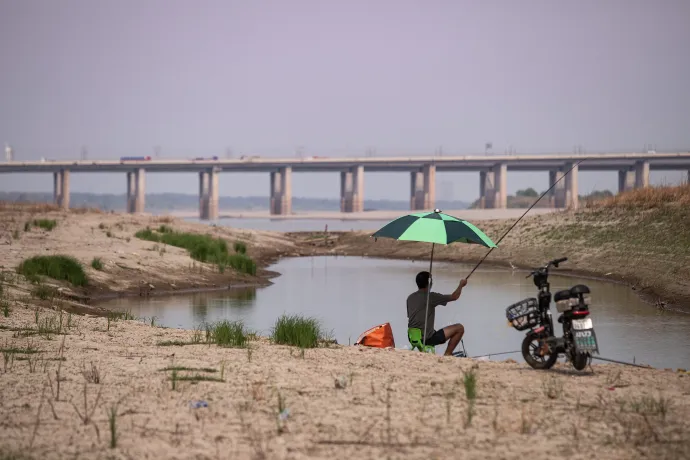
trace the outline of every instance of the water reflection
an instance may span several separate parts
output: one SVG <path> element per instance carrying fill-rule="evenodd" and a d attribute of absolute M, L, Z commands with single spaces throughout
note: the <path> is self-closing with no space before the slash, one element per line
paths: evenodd
<path fill-rule="evenodd" d="M 103 304 L 113 309 L 130 309 L 138 316 L 156 316 L 158 324 L 174 327 L 192 328 L 202 323 L 226 319 L 243 319 L 247 325 L 263 334 L 268 334 L 276 318 L 283 313 L 301 313 L 318 318 L 326 329 L 333 330 L 339 344 L 353 342 L 360 333 L 372 326 L 386 322 L 391 322 L 398 347 L 407 347 L 405 299 L 416 289 L 414 279 L 417 272 L 428 269 L 428 261 L 399 261 L 353 257 L 313 257 L 297 259 L 285 259 L 270 268 L 283 274 L 274 280 L 274 284 L 266 288 L 194 294 L 167 298 L 133 299 L 117 299 Z M 660 367 L 688 367 L 690 363 L 690 315 L 658 310 L 644 303 L 629 288 L 611 283 L 553 275 L 550 279 L 553 292 L 581 283 L 589 285 L 593 294 L 592 314 L 602 356 L 629 361 L 635 360 Z M 507 306 L 523 298 L 536 296 L 536 288 L 524 273 L 486 268 L 478 270 L 472 277 L 460 300 L 436 311 L 436 328 L 458 322 L 465 324 L 466 332 L 464 340 L 469 354 L 473 356 L 519 349 L 524 334 L 508 327 L 504 313 Z M 468 274 L 472 267 L 467 264 L 440 264 L 434 267 L 434 290 L 444 293 L 452 292 L 460 279 Z M 518 354 L 500 357 L 521 360 Z M 440 354 L 445 347 L 438 347 Z"/>
<path fill-rule="evenodd" d="M 205 292 L 192 294 L 189 299 L 189 303 L 191 308 L 193 323 L 196 325 L 209 321 L 209 309 L 212 311 L 226 309 L 236 312 L 245 312 L 254 307 L 256 298 L 256 288 L 242 288 L 228 291 L 219 296 L 218 292 Z"/>

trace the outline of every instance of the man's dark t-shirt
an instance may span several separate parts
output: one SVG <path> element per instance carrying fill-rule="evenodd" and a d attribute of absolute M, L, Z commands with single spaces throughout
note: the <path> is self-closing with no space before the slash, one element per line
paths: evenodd
<path fill-rule="evenodd" d="M 417 328 L 424 331 L 424 324 L 425 320 L 424 316 L 426 308 L 427 292 L 423 290 L 418 290 L 410 295 L 407 300 L 408 328 Z M 435 309 L 439 304 L 444 306 L 452 299 L 451 295 L 443 295 L 432 291 L 429 296 L 429 307 L 427 321 L 427 328 L 426 337 L 430 337 L 434 332 Z"/>

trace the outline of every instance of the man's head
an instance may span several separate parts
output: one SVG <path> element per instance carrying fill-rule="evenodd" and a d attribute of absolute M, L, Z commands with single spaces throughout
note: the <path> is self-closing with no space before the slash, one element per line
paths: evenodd
<path fill-rule="evenodd" d="M 423 272 L 418 273 L 416 277 L 416 283 L 419 289 L 424 289 L 428 288 L 430 279 L 430 273 L 426 271 L 421 271 Z"/>

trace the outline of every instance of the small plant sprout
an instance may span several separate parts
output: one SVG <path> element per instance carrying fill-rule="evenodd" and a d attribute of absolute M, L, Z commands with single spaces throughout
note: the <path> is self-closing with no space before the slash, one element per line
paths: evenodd
<path fill-rule="evenodd" d="M 110 448 L 116 448 L 117 446 L 118 435 L 117 430 L 117 405 L 113 405 L 106 411 L 108 419 L 109 424 L 110 436 Z"/>

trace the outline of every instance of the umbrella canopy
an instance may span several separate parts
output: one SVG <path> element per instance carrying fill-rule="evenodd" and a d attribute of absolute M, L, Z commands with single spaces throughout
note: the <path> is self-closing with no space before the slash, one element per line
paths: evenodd
<path fill-rule="evenodd" d="M 455 242 L 478 244 L 490 248 L 498 247 L 493 241 L 478 228 L 471 223 L 443 213 L 438 210 L 431 212 L 425 212 L 406 215 L 392 221 L 373 234 L 373 238 L 384 237 L 404 241 L 411 241 L 432 243 L 445 245 Z"/>

